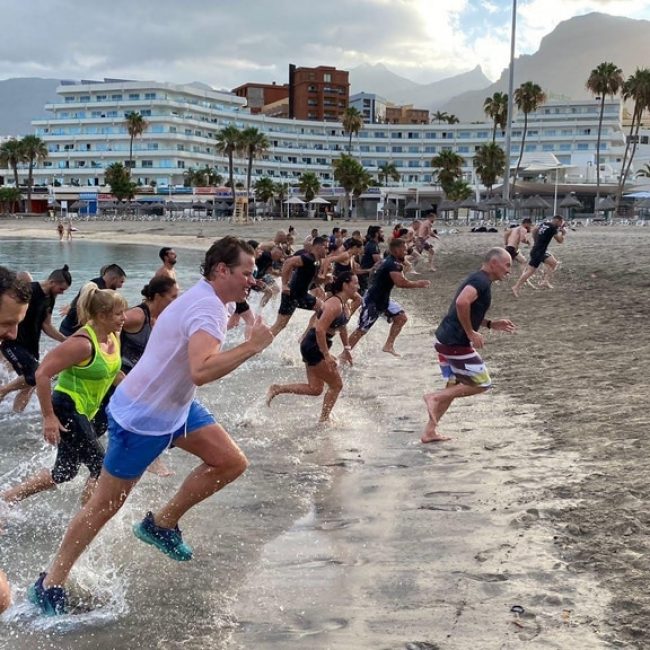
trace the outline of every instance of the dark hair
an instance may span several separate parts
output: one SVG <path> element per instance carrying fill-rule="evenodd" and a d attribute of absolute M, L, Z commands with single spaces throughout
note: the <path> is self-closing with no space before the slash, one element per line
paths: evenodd
<path fill-rule="evenodd" d="M 351 237 L 344 242 L 344 248 L 345 250 L 349 250 L 350 248 L 359 247 L 363 247 L 363 243 L 360 239 L 354 238 Z"/>
<path fill-rule="evenodd" d="M 226 236 L 213 243 L 206 253 L 203 264 L 200 267 L 200 271 L 204 278 L 209 279 L 214 269 L 220 262 L 229 267 L 234 267 L 239 264 L 240 256 L 242 252 L 249 255 L 254 256 L 254 249 L 244 240 L 234 236 Z"/>
<path fill-rule="evenodd" d="M 127 277 L 125 271 L 117 264 L 113 263 L 102 267 L 101 272 L 102 276 L 107 274 L 116 277 L 120 277 L 125 278 Z"/>
<path fill-rule="evenodd" d="M 60 284 L 65 283 L 69 287 L 72 283 L 72 278 L 67 264 L 60 269 L 55 269 L 49 276 L 47 279 Z"/>
<path fill-rule="evenodd" d="M 163 262 L 165 258 L 169 251 L 173 250 L 173 248 L 171 247 L 162 247 L 159 252 L 159 257 Z"/>
<path fill-rule="evenodd" d="M 349 271 L 345 271 L 339 275 L 334 278 L 331 285 L 331 290 L 333 294 L 339 293 L 343 289 L 343 285 L 349 283 L 355 276 L 354 272 Z"/>
<path fill-rule="evenodd" d="M 159 275 L 152 278 L 147 285 L 145 285 L 141 291 L 141 295 L 148 300 L 152 300 L 157 295 L 164 295 L 176 285 L 176 281 L 172 278 L 168 276 Z"/>
<path fill-rule="evenodd" d="M 532 224 L 532 219 L 530 218 L 524 218 L 521 223 L 523 224 L 521 225 L 528 224 Z"/>
<path fill-rule="evenodd" d="M 389 250 L 392 252 L 396 250 L 401 247 L 406 245 L 406 243 L 404 239 L 397 237 L 399 238 L 393 238 L 389 243 Z"/>
<path fill-rule="evenodd" d="M 340 228 L 338 227 L 333 227 L 332 230 L 332 234 L 334 235 L 340 232 Z"/>
<path fill-rule="evenodd" d="M 373 225 L 369 226 L 368 227 L 366 237 L 366 242 L 373 240 L 379 233 L 381 229 L 381 226 Z"/>
<path fill-rule="evenodd" d="M 317 236 L 316 238 L 315 236 L 312 242 L 312 246 L 323 245 L 327 244 L 327 240 L 326 238 L 321 236 Z"/>
<path fill-rule="evenodd" d="M 401 238 L 407 235 L 408 235 L 408 229 L 406 228 L 400 228 L 398 234 L 398 238 Z"/>
<path fill-rule="evenodd" d="M 247 240 L 247 243 L 254 249 L 258 248 L 259 246 L 259 242 L 255 241 L 257 240 Z"/>
<path fill-rule="evenodd" d="M 31 284 L 25 280 L 18 278 L 15 272 L 0 265 L 0 299 L 6 294 L 11 296 L 20 304 L 25 304 L 29 302 L 31 298 Z"/>

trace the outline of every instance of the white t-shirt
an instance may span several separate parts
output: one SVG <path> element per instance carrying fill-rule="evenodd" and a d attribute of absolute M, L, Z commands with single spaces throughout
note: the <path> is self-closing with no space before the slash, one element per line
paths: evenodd
<path fill-rule="evenodd" d="M 201 330 L 223 343 L 226 335 L 228 316 L 227 309 L 207 280 L 203 279 L 167 306 L 157 320 L 143 355 L 133 369 L 119 385 L 110 401 L 109 408 L 111 416 L 126 430 L 144 435 L 167 435 L 179 429 L 185 423 L 196 388 L 191 377 L 188 354 L 188 343 L 191 336 Z"/>

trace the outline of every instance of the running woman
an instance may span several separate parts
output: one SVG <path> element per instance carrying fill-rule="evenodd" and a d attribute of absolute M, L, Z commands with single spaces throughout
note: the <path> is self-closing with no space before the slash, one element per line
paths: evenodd
<path fill-rule="evenodd" d="M 300 347 L 303 360 L 306 365 L 307 383 L 299 384 L 271 385 L 267 395 L 267 407 L 277 395 L 286 393 L 302 395 L 319 396 L 323 392 L 324 384 L 328 386 L 324 399 L 319 422 L 327 422 L 343 385 L 336 358 L 329 353 L 334 336 L 338 333 L 344 346 L 343 358 L 348 362 L 352 362 L 346 326 L 350 317 L 349 301 L 357 294 L 359 286 L 357 277 L 350 270 L 338 275 L 332 284 L 332 296 L 325 301 L 321 312 L 315 324 L 303 338 Z"/>
<path fill-rule="evenodd" d="M 124 313 L 127 306 L 125 299 L 114 290 L 101 290 L 93 283 L 89 283 L 82 289 L 77 305 L 79 318 L 83 324 L 80 330 L 47 354 L 36 372 L 36 392 L 40 403 L 43 421 L 43 434 L 46 441 L 57 447 L 57 456 L 52 470 L 44 469 L 20 484 L 2 493 L 0 498 L 9 503 L 14 503 L 45 490 L 49 490 L 76 477 L 82 464 L 88 468 L 89 474 L 82 496 L 82 503 L 86 502 L 94 489 L 101 470 L 104 453 L 91 422 L 97 412 L 108 389 L 117 378 L 121 366 L 119 336 L 124 320 Z M 52 378 L 59 376 L 53 392 L 51 388 Z"/>

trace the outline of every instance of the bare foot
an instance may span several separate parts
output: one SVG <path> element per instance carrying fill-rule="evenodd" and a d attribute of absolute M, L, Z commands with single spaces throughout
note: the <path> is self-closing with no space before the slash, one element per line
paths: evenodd
<path fill-rule="evenodd" d="M 172 476 L 176 473 L 170 469 L 164 462 L 160 457 L 152 462 L 147 469 L 147 473 L 148 472 L 161 477 L 168 477 Z"/>
<path fill-rule="evenodd" d="M 449 437 L 440 435 L 436 429 L 436 424 L 430 420 L 427 425 L 423 434 L 420 439 L 422 443 L 427 444 L 425 443 L 448 441 L 452 439 Z"/>
<path fill-rule="evenodd" d="M 543 281 L 539 283 L 539 286 L 542 287 L 550 289 L 554 289 L 553 285 L 549 284 L 551 283 L 547 281 Z"/>
<path fill-rule="evenodd" d="M 435 410 L 436 401 L 434 393 L 431 393 L 423 395 L 423 399 L 425 403 L 430 420 L 434 424 L 434 428 L 437 423 L 437 419 L 436 415 Z"/>
<path fill-rule="evenodd" d="M 270 407 L 271 403 L 275 396 L 277 396 L 277 385 L 273 384 L 269 388 L 267 392 L 266 399 L 266 403 L 267 407 Z"/>
<path fill-rule="evenodd" d="M 538 288 L 532 281 L 530 279 L 526 281 L 526 285 L 532 289 L 535 290 Z"/>
<path fill-rule="evenodd" d="M 382 349 L 383 351 L 392 355 L 396 357 L 401 357 L 401 355 L 395 351 L 395 349 L 391 346 L 384 346 Z"/>
<path fill-rule="evenodd" d="M 516 298 L 519 298 L 519 289 L 515 284 L 511 289 L 511 290 L 513 294 Z"/>
<path fill-rule="evenodd" d="M 432 272 L 436 272 L 437 271 L 437 267 L 431 267 L 428 269 Z"/>

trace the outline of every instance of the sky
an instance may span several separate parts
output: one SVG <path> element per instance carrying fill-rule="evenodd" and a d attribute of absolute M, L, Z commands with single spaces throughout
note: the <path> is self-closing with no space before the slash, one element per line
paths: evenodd
<path fill-rule="evenodd" d="M 0 78 L 35 76 L 63 79 L 100 79 L 107 77 L 175 82 L 201 81 L 217 88 L 232 88 L 248 81 L 286 83 L 288 63 L 305 66 L 331 65 L 348 70 L 364 63 L 384 63 L 391 71 L 423 84 L 470 70 L 480 63 L 486 76 L 495 80 L 509 61 L 512 0 L 244 0 L 0 0 L 0 16 L 3 26 L 0 42 Z M 517 15 L 517 55 L 536 52 L 542 37 L 564 20 L 593 11 L 640 19 L 650 19 L 650 0 L 519 0 Z"/>

